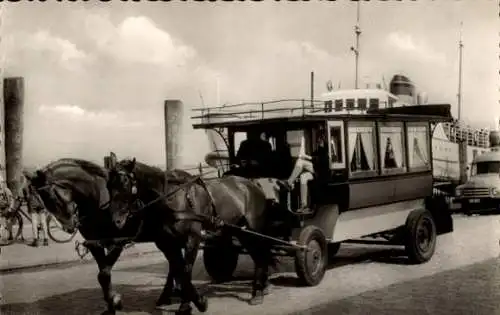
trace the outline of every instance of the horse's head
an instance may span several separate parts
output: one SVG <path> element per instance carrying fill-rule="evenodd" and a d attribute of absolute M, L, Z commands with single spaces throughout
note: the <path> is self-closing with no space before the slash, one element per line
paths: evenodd
<path fill-rule="evenodd" d="M 136 162 L 135 158 L 130 160 L 128 159 L 118 162 L 113 152 L 111 155 L 108 177 L 108 184 L 107 184 L 110 197 L 109 211 L 110 209 L 113 221 L 118 228 L 123 228 L 131 212 L 138 209 L 131 209 L 137 205 L 140 198 L 137 180 L 135 173 Z"/>
<path fill-rule="evenodd" d="M 35 189 L 42 200 L 47 210 L 48 211 L 53 214 L 62 225 L 65 230 L 70 233 L 74 233 L 78 227 L 79 222 L 78 213 L 78 208 L 75 199 L 74 192 L 68 184 L 62 181 L 60 182 L 50 181 L 46 173 L 41 170 L 37 170 L 33 176 L 25 176 L 26 178 Z"/>

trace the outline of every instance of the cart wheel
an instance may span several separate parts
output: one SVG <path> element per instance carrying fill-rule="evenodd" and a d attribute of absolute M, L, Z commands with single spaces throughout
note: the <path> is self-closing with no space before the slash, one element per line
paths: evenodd
<path fill-rule="evenodd" d="M 49 214 L 46 219 L 47 226 L 48 230 L 48 235 L 50 239 L 57 243 L 67 243 L 71 241 L 75 236 L 77 232 L 76 230 L 72 234 L 68 233 L 63 229 L 61 224 L 60 223 L 53 215 Z"/>
<path fill-rule="evenodd" d="M 328 248 L 326 239 L 321 229 L 315 226 L 307 226 L 301 230 L 298 241 L 298 245 L 303 245 L 307 246 L 307 249 L 297 251 L 295 259 L 295 268 L 301 284 L 307 286 L 316 286 L 321 282 L 324 276 L 326 269 L 328 257 Z"/>
<path fill-rule="evenodd" d="M 11 214 L 7 217 L 3 216 L 0 220 L 0 246 L 10 245 L 15 242 L 18 238 L 22 236 L 23 226 L 23 220 L 21 215 L 18 212 Z M 9 238 L 9 233 L 7 229 L 7 225 L 10 225 L 12 228 L 12 238 Z"/>
<path fill-rule="evenodd" d="M 230 281 L 235 270 L 236 269 L 239 257 L 239 253 L 236 248 L 230 245 L 222 245 L 216 242 L 213 243 L 211 242 L 210 246 L 206 246 L 203 250 L 203 260 L 205 268 L 208 274 L 214 282 L 219 283 Z"/>
<path fill-rule="evenodd" d="M 420 264 L 429 261 L 432 257 L 435 251 L 437 234 L 436 227 L 432 214 L 427 209 L 422 209 L 411 212 L 406 221 L 405 234 L 405 249 L 411 263 Z"/>

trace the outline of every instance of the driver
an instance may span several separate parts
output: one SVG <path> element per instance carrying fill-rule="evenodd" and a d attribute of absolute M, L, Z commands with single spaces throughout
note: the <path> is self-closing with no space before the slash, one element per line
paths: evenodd
<path fill-rule="evenodd" d="M 249 132 L 247 139 L 241 142 L 236 158 L 237 163 L 247 169 L 252 177 L 268 177 L 270 170 L 272 155 L 272 146 L 265 138 L 265 133 Z"/>

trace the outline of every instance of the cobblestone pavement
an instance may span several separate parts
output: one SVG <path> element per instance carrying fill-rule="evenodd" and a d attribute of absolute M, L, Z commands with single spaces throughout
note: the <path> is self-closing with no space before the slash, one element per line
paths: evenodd
<path fill-rule="evenodd" d="M 194 273 L 195 283 L 209 298 L 210 304 L 207 314 L 357 314 L 361 315 L 370 314 L 500 314 L 500 276 L 498 264 L 500 229 L 500 216 L 487 216 L 455 217 L 455 232 L 439 238 L 437 251 L 431 262 L 421 265 L 406 265 L 404 259 L 398 256 L 400 252 L 383 250 L 379 248 L 356 246 L 345 246 L 331 266 L 322 283 L 315 288 L 303 288 L 297 287 L 292 263 L 284 262 L 279 273 L 273 276 L 273 285 L 271 293 L 260 306 L 249 306 L 246 302 L 250 295 L 249 278 L 252 273 L 252 263 L 247 259 L 241 259 L 236 274 L 238 280 L 225 285 L 210 285 L 200 261 L 196 264 Z M 0 288 L 5 296 L 0 314 L 98 314 L 105 308 L 96 278 L 97 268 L 93 263 L 78 266 L 48 268 L 30 271 L 1 274 Z M 124 297 L 124 310 L 118 314 L 171 314 L 170 310 L 154 310 L 154 304 L 161 291 L 168 266 L 160 254 L 154 253 L 139 257 L 120 260 L 113 274 L 113 282 L 116 288 Z"/>

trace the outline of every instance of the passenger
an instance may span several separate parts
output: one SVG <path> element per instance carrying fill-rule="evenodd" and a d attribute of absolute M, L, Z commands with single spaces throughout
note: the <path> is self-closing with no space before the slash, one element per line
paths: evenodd
<path fill-rule="evenodd" d="M 24 171 L 21 180 L 21 187 L 11 205 L 11 211 L 14 211 L 21 206 L 24 200 L 27 204 L 28 212 L 30 213 L 32 221 L 33 242 L 32 242 L 31 246 L 38 247 L 41 240 L 45 246 L 48 246 L 48 230 L 46 216 L 46 209 L 39 195 L 31 184 L 32 175 L 28 172 Z M 38 230 L 39 225 L 41 224 L 43 235 L 42 239 L 39 239 Z"/>
<path fill-rule="evenodd" d="M 5 216 L 9 210 L 11 204 L 13 199 L 12 193 L 6 184 L 6 183 L 0 175 L 0 214 L 1 212 L 0 220 L 3 220 L 0 223 L 0 228 L 5 229 L 8 234 L 8 239 L 9 241 L 13 239 L 12 224 Z M 2 232 L 4 231 L 0 231 L 0 233 Z"/>
<path fill-rule="evenodd" d="M 309 208 L 308 196 L 309 198 L 308 185 L 309 181 L 318 175 L 315 171 L 314 163 L 318 166 L 320 173 L 327 172 L 328 164 L 328 150 L 326 142 L 326 137 L 324 129 L 318 129 L 317 148 L 311 157 L 305 153 L 305 139 L 302 137 L 301 149 L 295 166 L 288 180 L 283 182 L 288 190 L 293 189 L 296 180 L 300 175 L 300 184 L 301 204 L 297 212 L 307 212 Z"/>
<path fill-rule="evenodd" d="M 241 142 L 240 147 L 236 156 L 237 163 L 248 171 L 251 177 L 269 177 L 271 168 L 272 156 L 273 151 L 270 143 L 263 138 L 264 134 L 249 132 L 247 139 Z"/>

